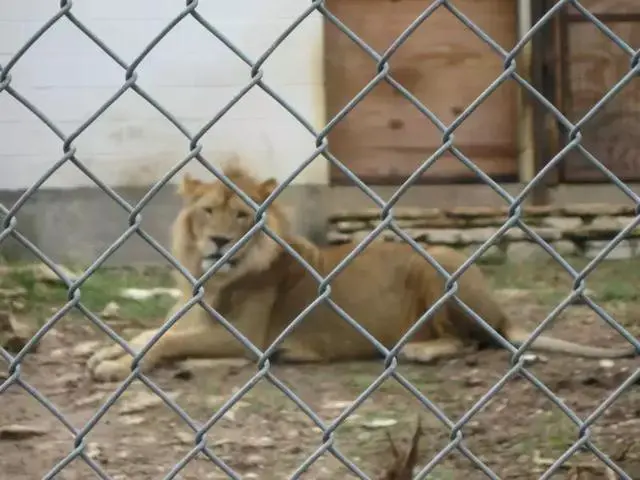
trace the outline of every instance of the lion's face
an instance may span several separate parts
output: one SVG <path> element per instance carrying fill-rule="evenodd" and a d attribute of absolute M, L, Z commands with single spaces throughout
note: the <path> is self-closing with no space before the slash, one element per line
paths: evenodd
<path fill-rule="evenodd" d="M 193 249 L 197 252 L 201 273 L 205 272 L 236 244 L 255 224 L 255 211 L 234 192 L 219 181 L 209 182 L 202 182 L 185 175 L 180 186 L 180 193 L 186 201 L 180 216 L 189 234 Z M 273 259 L 277 251 L 277 244 L 262 231 L 256 231 L 243 246 L 232 255 L 217 271 L 216 276 L 220 274 L 241 273 L 266 267 Z M 261 204 L 278 184 L 272 178 L 264 182 L 259 182 L 245 174 L 238 172 L 225 172 L 230 179 L 235 184 L 257 203 Z M 268 225 L 279 232 L 284 226 L 284 220 L 274 206 L 268 210 L 267 219 Z"/>

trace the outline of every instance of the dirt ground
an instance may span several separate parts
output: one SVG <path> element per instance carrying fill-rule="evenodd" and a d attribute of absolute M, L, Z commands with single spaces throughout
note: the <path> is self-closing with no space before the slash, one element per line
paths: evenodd
<path fill-rule="evenodd" d="M 522 377 L 514 377 L 463 428 L 464 444 L 501 479 L 536 479 L 578 439 L 578 428 L 547 396 Z M 205 439 L 213 452 L 242 478 L 286 479 L 322 445 L 322 433 L 312 420 L 277 388 L 264 378 L 212 427 Z M 113 479 L 164 479 L 194 445 L 194 435 L 177 413 L 160 401 L 140 382 L 136 380 L 84 437 L 85 451 Z M 60 320 L 22 364 L 20 378 L 47 398 L 79 433 L 120 384 L 95 384 L 83 368 L 88 353 L 109 339 L 76 311 Z M 422 468 L 450 442 L 450 431 L 407 390 L 390 377 L 335 432 L 333 446 L 374 480 L 392 461 L 387 432 L 402 446 L 408 442 L 419 414 L 426 435 L 421 440 L 418 467 Z M 22 387 L 14 383 L 0 397 L 0 479 L 22 480 L 41 478 L 75 449 L 74 435 Z M 503 351 L 481 351 L 429 366 L 399 365 L 398 370 L 455 423 L 510 370 L 509 355 Z M 529 370 L 583 420 L 640 367 L 639 359 L 607 362 L 536 354 Z M 270 372 L 287 385 L 328 425 L 384 371 L 380 361 L 314 366 L 273 366 Z M 251 379 L 257 367 L 213 367 L 205 362 L 190 362 L 158 370 L 149 377 L 172 398 L 195 423 L 204 424 L 226 400 Z M 523 325 L 536 326 L 570 290 L 569 277 L 551 263 L 540 262 L 524 266 L 485 266 L 509 314 Z M 169 283 L 166 273 L 156 276 L 146 271 L 99 271 L 82 289 L 84 302 L 97 314 L 113 301 L 117 303 L 106 322 L 127 337 L 146 324 L 161 321 L 172 299 L 125 300 L 118 296 L 121 288 L 133 286 L 144 288 Z M 640 444 L 633 443 L 640 437 L 640 390 L 637 384 L 630 387 L 595 423 L 590 437 L 599 449 L 616 459 L 632 478 L 640 478 Z M 638 315 L 640 262 L 609 262 L 591 276 L 586 283 L 597 303 L 636 336 L 640 334 Z M 23 272 L 2 275 L 3 291 L 23 289 L 0 301 L 22 321 L 44 321 L 65 303 L 66 289 L 42 282 Z M 555 323 L 551 331 L 559 337 L 595 345 L 622 345 L 624 340 L 585 305 L 573 305 Z M 427 478 L 476 480 L 487 477 L 454 449 Z M 578 453 L 553 478 L 606 478 L 602 465 L 591 453 Z M 324 480 L 358 478 L 327 451 L 299 478 Z M 198 480 L 230 478 L 201 453 L 173 478 Z M 53 478 L 63 480 L 99 478 L 79 457 Z M 35 428 L 32 433 L 11 432 L 15 426 Z M 0 359 L 0 373 L 6 380 L 7 364 Z"/>

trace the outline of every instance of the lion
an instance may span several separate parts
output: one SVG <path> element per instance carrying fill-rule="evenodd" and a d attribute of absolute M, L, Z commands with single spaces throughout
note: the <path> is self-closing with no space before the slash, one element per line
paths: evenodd
<path fill-rule="evenodd" d="M 298 315 L 308 308 L 307 315 L 270 352 L 270 360 L 295 363 L 348 361 L 381 358 L 381 350 L 324 301 L 314 303 L 319 294 L 319 284 L 312 274 L 264 231 L 259 230 L 217 271 L 204 283 L 204 300 L 263 352 Z M 445 294 L 445 278 L 409 245 L 397 242 L 373 241 L 330 281 L 330 299 L 386 348 L 392 348 L 424 312 Z M 254 224 L 254 210 L 221 181 L 205 182 L 184 174 L 178 187 L 183 204 L 172 226 L 172 250 L 175 257 L 195 278 L 199 278 L 237 242 Z M 245 361 L 257 352 L 246 347 L 219 321 L 196 303 L 147 350 L 139 365 L 142 371 L 150 371 L 160 364 L 190 358 L 204 358 Z M 458 303 L 450 299 L 443 303 L 397 353 L 401 361 L 427 363 L 460 355 L 468 349 L 504 346 L 466 313 Z M 486 277 L 478 266 L 472 265 L 458 280 L 457 296 L 510 343 L 518 346 L 528 339 L 531 333 L 513 324 L 493 296 Z M 355 244 L 321 247 L 294 233 L 285 211 L 276 200 L 269 205 L 265 217 L 267 226 L 324 277 L 354 248 Z M 132 357 L 116 344 L 99 350 L 87 362 L 91 374 L 98 381 L 120 380 L 130 374 Z M 531 345 L 531 349 L 594 358 L 619 358 L 637 355 L 634 347 L 610 349 L 582 345 L 540 334 Z M 275 179 L 259 180 L 242 167 L 232 166 L 222 171 L 233 183 L 260 205 L 279 185 Z M 455 271 L 467 258 L 449 247 L 427 246 L 426 251 L 449 272 Z M 170 312 L 170 317 L 193 298 L 193 286 L 179 272 L 177 280 L 182 296 Z M 136 353 L 145 346 L 158 330 L 147 330 L 132 339 L 128 344 Z"/>

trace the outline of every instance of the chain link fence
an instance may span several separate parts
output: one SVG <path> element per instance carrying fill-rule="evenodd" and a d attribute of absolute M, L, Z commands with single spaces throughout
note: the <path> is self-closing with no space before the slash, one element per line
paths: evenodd
<path fill-rule="evenodd" d="M 564 309 L 579 298 L 640 351 L 640 342 L 620 325 L 585 293 L 585 279 L 628 233 L 640 223 L 640 215 L 617 235 L 582 271 L 576 271 L 521 218 L 523 201 L 547 172 L 557 166 L 569 151 L 579 151 L 638 206 L 640 198 L 582 146 L 581 128 L 615 95 L 634 78 L 640 69 L 640 55 L 576 0 L 560 0 L 536 22 L 511 50 L 504 50 L 456 7 L 456 1 L 441 0 L 432 2 L 384 53 L 374 51 L 330 11 L 323 0 L 312 1 L 261 57 L 255 60 L 249 58 L 198 12 L 198 0 L 188 0 L 184 8 L 129 65 L 75 16 L 71 0 L 61 0 L 59 9 L 0 70 L 0 95 L 9 95 L 41 120 L 62 142 L 62 155 L 10 208 L 0 205 L 2 220 L 0 242 L 12 237 L 29 250 L 59 276 L 68 288 L 68 302 L 52 315 L 19 353 L 12 355 L 0 347 L 0 355 L 8 365 L 8 377 L 0 386 L 0 395 L 13 385 L 19 386 L 35 398 L 70 431 L 74 439 L 72 451 L 48 472 L 44 479 L 54 479 L 74 460 L 80 458 L 102 479 L 110 478 L 101 466 L 87 454 L 87 435 L 134 380 L 138 379 L 159 396 L 193 431 L 193 447 L 164 478 L 178 478 L 181 471 L 196 455 L 203 454 L 232 479 L 242 477 L 209 448 L 206 438 L 207 431 L 261 379 L 266 379 L 294 402 L 322 430 L 321 445 L 290 477 L 298 478 L 322 455 L 329 452 L 359 478 L 368 479 L 367 475 L 334 444 L 334 432 L 361 403 L 387 378 L 393 377 L 414 396 L 450 430 L 450 443 L 421 469 L 415 478 L 425 478 L 450 451 L 458 450 L 489 478 L 500 478 L 465 446 L 463 428 L 512 377 L 524 377 L 555 404 L 579 429 L 579 439 L 538 478 L 550 478 L 576 451 L 588 449 L 621 478 L 632 478 L 591 442 L 591 426 L 627 388 L 640 379 L 640 369 L 636 370 L 585 419 L 580 418 L 525 366 L 523 355 L 530 344 Z M 511 227 L 519 227 L 541 246 L 574 280 L 573 290 L 541 323 L 528 342 L 518 348 L 506 344 L 487 323 L 456 297 L 457 278 Z M 396 355 L 413 332 L 430 319 L 436 310 L 447 300 L 454 300 L 511 351 L 511 369 L 458 420 L 450 418 L 397 371 Z M 450 152 L 510 204 L 509 219 L 455 272 L 445 272 L 421 246 L 395 224 L 393 208 L 405 191 L 445 152 Z M 327 424 L 301 399 L 271 372 L 269 358 L 283 338 L 305 318 L 306 313 L 321 302 L 327 303 L 346 321 L 372 342 L 385 358 L 385 370 L 362 394 L 331 423 Z M 387 349 L 331 300 L 331 282 L 381 231 L 388 228 L 408 243 L 446 278 L 446 290 L 440 300 L 426 311 L 393 349 Z M 203 302 L 203 284 L 259 229 L 265 232 L 309 271 L 318 282 L 318 298 L 294 320 L 271 347 L 262 352 L 215 310 Z M 304 168 L 321 155 L 341 171 L 380 208 L 382 221 L 333 271 L 323 277 L 266 225 L 265 212 L 271 203 Z M 253 353 L 257 362 L 257 372 L 205 424 L 198 424 L 150 378 L 141 372 L 139 363 L 146 352 L 196 302 L 203 307 Z M 195 278 L 163 247 L 142 228 L 143 210 L 156 193 L 188 162 L 199 162 L 256 210 L 256 225 L 201 278 Z M 383 82 L 390 84 L 442 131 L 442 145 L 398 189 L 389 201 L 384 201 L 330 152 L 326 136 L 376 85 Z M 262 89 L 301 123 L 316 139 L 314 152 L 305 159 L 262 205 L 257 205 L 202 156 L 200 140 L 246 93 L 255 88 Z M 319 132 L 290 105 L 269 87 L 263 76 L 262 66 L 283 41 L 313 12 L 319 12 L 327 22 L 331 22 L 377 62 L 377 75 Z M 629 56 L 629 69 L 619 82 L 576 123 L 572 123 L 547 99 L 516 71 L 516 57 L 525 44 L 560 10 L 570 4 Z M 389 73 L 393 54 L 434 11 L 441 8 L 448 10 L 504 60 L 504 72 L 449 125 L 444 124 Z M 196 132 L 189 131 L 169 112 L 136 83 L 138 66 L 162 39 L 189 15 L 252 68 L 246 86 L 209 122 Z M 81 430 L 76 429 L 49 400 L 21 376 L 21 365 L 31 350 L 58 321 L 71 309 L 76 309 L 134 357 L 130 374 Z M 455 132 L 486 98 L 505 81 L 514 81 L 552 114 L 568 133 L 567 145 L 545 165 L 516 197 L 512 196 L 482 171 L 456 147 Z M 19 210 L 47 179 L 66 163 L 74 164 L 127 213 L 129 226 L 115 242 L 75 281 L 67 277 L 42 251 L 20 232 Z M 124 81 L 120 89 L 75 131 L 67 135 L 21 93 L 12 82 L 11 72 L 22 57 L 54 24 L 64 20 L 71 23 L 123 69 Z M 81 298 L 82 285 L 126 240 L 135 235 L 143 239 L 192 283 L 194 294 L 192 300 L 170 318 L 143 350 L 137 353 L 104 322 L 84 305 Z M 189 153 L 160 179 L 136 205 L 130 204 L 88 169 L 73 142 L 129 89 L 143 98 L 189 139 Z"/>

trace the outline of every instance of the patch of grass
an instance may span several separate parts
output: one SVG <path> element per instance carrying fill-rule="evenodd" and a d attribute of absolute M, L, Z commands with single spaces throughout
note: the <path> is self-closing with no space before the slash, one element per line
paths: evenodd
<path fill-rule="evenodd" d="M 539 414 L 532 420 L 528 438 L 518 443 L 517 447 L 521 454 L 529 455 L 535 450 L 540 450 L 541 456 L 556 458 L 567 450 L 578 438 L 578 427 L 562 412 L 554 409 Z"/>
<path fill-rule="evenodd" d="M 495 288 L 512 288 L 532 291 L 540 302 L 547 304 L 557 304 L 571 292 L 574 282 L 571 276 L 553 259 L 547 261 L 515 263 L 508 263 L 497 265 L 483 265 L 483 269 L 488 275 Z M 591 292 L 594 300 L 604 302 L 620 301 L 625 302 L 640 302 L 640 291 L 636 288 L 640 281 L 640 258 L 625 260 L 606 260 L 600 263 L 585 279 L 587 289 Z M 586 267 L 590 261 L 582 258 L 567 258 L 568 263 L 578 272 Z"/>
<path fill-rule="evenodd" d="M 243 407 L 246 411 L 260 414 L 266 411 L 276 412 L 289 411 L 294 412 L 298 411 L 298 406 L 279 389 L 263 380 L 248 392 L 242 400 L 248 404 Z"/>
<path fill-rule="evenodd" d="M 370 372 L 359 372 L 355 371 L 349 375 L 345 375 L 346 384 L 353 389 L 353 393 L 358 394 L 370 387 L 377 379 L 377 375 Z M 390 384 L 386 381 L 375 390 L 383 393 L 394 386 Z"/>
<path fill-rule="evenodd" d="M 628 279 L 620 278 L 616 275 L 610 275 L 610 276 L 607 282 L 603 282 L 595 293 L 596 299 L 606 302 L 624 301 L 622 302 L 636 301 L 640 300 L 640 292 L 637 287 L 637 279 Z"/>
<path fill-rule="evenodd" d="M 121 297 L 121 291 L 126 288 L 148 288 L 173 286 L 169 269 L 155 267 L 137 268 L 100 268 L 80 287 L 80 300 L 90 311 L 99 314 L 109 302 L 116 302 L 120 308 L 118 316 L 138 322 L 142 322 L 164 316 L 176 300 L 167 295 L 158 296 L 144 300 L 134 300 Z M 16 304 L 20 305 L 20 313 L 28 316 L 38 323 L 43 322 L 68 301 L 68 290 L 64 284 L 44 282 L 35 277 L 33 270 L 15 265 L 9 267 L 0 277 L 0 289 L 24 289 L 24 294 L 15 299 L 0 299 L 5 306 L 16 309 Z M 83 315 L 75 309 L 68 313 L 74 316 Z"/>
<path fill-rule="evenodd" d="M 433 470 L 429 474 L 429 478 L 432 478 L 434 480 L 455 480 L 460 477 L 460 473 L 441 465 L 439 465 Z"/>
<path fill-rule="evenodd" d="M 437 375 L 437 368 L 433 368 L 430 366 L 415 364 L 407 364 L 401 372 L 405 379 L 421 390 L 429 392 L 442 388 L 441 382 Z M 391 382 L 396 380 L 390 379 Z"/>

